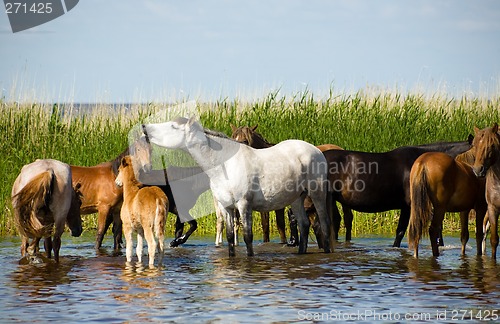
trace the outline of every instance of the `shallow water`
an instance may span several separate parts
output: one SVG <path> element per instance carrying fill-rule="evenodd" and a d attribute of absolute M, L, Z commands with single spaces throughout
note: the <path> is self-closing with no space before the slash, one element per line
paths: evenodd
<path fill-rule="evenodd" d="M 73 322 L 179 322 L 187 320 L 198 322 L 281 322 L 332 321 L 339 320 L 401 322 L 408 320 L 451 322 L 457 320 L 500 319 L 500 266 L 489 257 L 475 257 L 475 245 L 468 248 L 466 257 L 460 257 L 460 239 L 445 236 L 446 245 L 438 259 L 433 258 L 427 240 L 420 247 L 420 260 L 415 260 L 407 248 L 391 248 L 392 238 L 355 238 L 353 243 L 338 243 L 333 254 L 324 254 L 311 243 L 307 255 L 298 255 L 296 248 L 285 247 L 277 243 L 254 243 L 256 256 L 247 257 L 243 246 L 237 247 L 237 257 L 229 259 L 226 248 L 215 248 L 212 238 L 198 238 L 188 241 L 183 247 L 167 250 L 162 270 L 126 265 L 124 255 L 114 256 L 110 250 L 93 251 L 93 235 L 73 239 L 65 232 L 62 243 L 60 264 L 48 263 L 20 265 L 19 240 L 15 238 L 0 238 L 0 284 L 2 288 L 0 303 L 2 322 L 47 322 L 55 320 Z"/>

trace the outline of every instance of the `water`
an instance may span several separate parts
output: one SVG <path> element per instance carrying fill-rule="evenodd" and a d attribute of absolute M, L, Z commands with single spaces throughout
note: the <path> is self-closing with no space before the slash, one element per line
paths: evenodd
<path fill-rule="evenodd" d="M 436 259 L 432 258 L 427 238 L 421 246 L 420 259 L 416 261 L 407 248 L 391 248 L 392 238 L 355 238 L 352 244 L 338 243 L 333 254 L 324 254 L 311 243 L 308 255 L 298 255 L 295 248 L 285 247 L 277 243 L 254 243 L 256 256 L 246 257 L 244 247 L 238 246 L 236 258 L 228 258 L 226 248 L 215 248 L 212 238 L 198 238 L 191 240 L 183 247 L 167 250 L 164 262 L 166 267 L 161 270 L 139 267 L 135 264 L 127 266 L 123 255 L 113 256 L 110 250 L 96 253 L 93 248 L 93 236 L 71 238 L 65 232 L 61 250 L 61 263 L 20 264 L 19 242 L 18 238 L 1 238 L 0 243 L 0 287 L 0 309 L 2 322 L 137 322 L 262 322 L 294 322 L 352 320 L 358 322 L 364 321 L 403 322 L 407 319 L 426 321 L 450 322 L 463 319 L 475 322 L 479 319 L 494 319 L 500 317 L 500 266 L 489 257 L 475 257 L 475 246 L 469 247 L 467 257 L 460 257 L 460 241 L 456 238 L 446 236 L 442 255 Z"/>

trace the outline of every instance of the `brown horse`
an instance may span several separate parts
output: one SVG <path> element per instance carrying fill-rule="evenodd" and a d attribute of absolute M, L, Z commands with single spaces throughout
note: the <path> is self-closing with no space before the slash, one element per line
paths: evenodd
<path fill-rule="evenodd" d="M 429 234 L 434 257 L 439 255 L 438 240 L 441 233 L 444 216 L 446 212 L 460 212 L 461 228 L 462 256 L 464 255 L 466 244 L 469 238 L 468 225 L 468 217 L 470 210 L 474 209 L 476 213 L 476 231 L 477 255 L 482 255 L 483 225 L 483 220 L 486 213 L 486 206 L 484 181 L 479 180 L 474 174 L 471 167 L 473 154 L 469 151 L 459 155 L 455 159 L 445 153 L 437 152 L 430 152 L 422 154 L 413 164 L 410 174 L 410 191 L 411 209 L 408 236 L 409 246 L 414 249 L 414 257 L 418 258 L 418 245 L 423 233 L 430 221 Z"/>
<path fill-rule="evenodd" d="M 22 238 L 21 253 L 23 257 L 27 254 L 32 255 L 38 252 L 38 244 L 41 238 L 45 238 L 45 249 L 49 259 L 53 250 L 55 262 L 59 262 L 59 253 L 61 245 L 61 239 L 66 223 L 71 231 L 72 236 L 80 236 L 82 232 L 82 222 L 80 214 L 80 194 L 73 189 L 71 182 L 71 170 L 69 165 L 56 160 L 46 160 L 39 160 L 24 166 L 13 184 L 12 193 L 12 204 L 14 211 L 14 218 L 16 226 Z M 33 240 L 29 244 L 29 239 Z"/>
<path fill-rule="evenodd" d="M 132 232 L 137 230 L 137 244 L 136 253 L 138 258 L 138 262 L 142 264 L 142 259 L 143 239 L 145 238 L 148 246 L 149 266 L 153 268 L 154 262 L 154 258 L 157 247 L 159 253 L 158 268 L 162 263 L 164 252 L 164 232 L 166 219 L 168 211 L 168 200 L 164 192 L 159 188 L 155 186 L 143 187 L 141 183 L 136 180 L 131 156 L 127 156 L 122 159 L 115 182 L 117 186 L 122 187 L 123 191 L 123 203 L 120 214 L 126 241 L 126 256 L 127 262 L 131 262 L 133 245 Z"/>
<path fill-rule="evenodd" d="M 259 149 L 267 148 L 274 145 L 263 138 L 261 134 L 256 131 L 258 124 L 252 127 L 246 126 L 237 127 L 231 124 L 232 132 L 232 138 L 239 142 L 244 143 L 254 148 Z M 321 237 L 321 229 L 319 224 L 316 220 L 316 211 L 311 199 L 307 197 L 304 203 L 305 208 L 316 235 L 318 244 L 321 249 L 321 242 L 323 241 Z M 291 235 L 289 245 L 293 246 L 297 244 L 298 240 L 297 222 L 291 208 L 288 213 Z M 351 241 L 351 234 L 353 215 L 351 210 L 343 205 L 344 216 L 344 220 L 346 228 L 346 240 Z M 282 243 L 286 242 L 285 231 L 284 210 L 275 211 L 276 215 L 277 225 L 280 235 Z M 335 239 L 338 240 L 338 235 L 340 227 L 341 217 L 337 208 L 333 208 L 333 224 Z M 264 236 L 264 242 L 269 241 L 269 213 L 261 213 Z M 344 150 L 340 147 L 333 144 L 325 144 L 316 146 L 323 152 L 330 150 Z"/>
<path fill-rule="evenodd" d="M 120 215 L 119 217 L 122 200 L 122 189 L 115 185 L 115 180 L 121 160 L 126 155 L 133 154 L 135 163 L 137 163 L 136 170 L 142 169 L 147 171 L 151 169 L 150 157 L 151 153 L 151 149 L 148 138 L 143 135 L 129 147 L 111 161 L 88 167 L 78 166 L 71 166 L 73 185 L 80 182 L 83 196 L 81 212 L 84 215 L 98 212 L 98 219 L 95 248 L 99 249 L 102 245 L 103 238 L 110 224 L 113 223 L 114 249 L 116 251 L 120 249 L 121 237 L 122 233 Z"/>
<path fill-rule="evenodd" d="M 498 219 L 500 212 L 500 135 L 498 132 L 498 124 L 496 123 L 491 127 L 480 130 L 475 126 L 475 137 L 473 143 L 473 149 L 475 153 L 475 159 L 473 167 L 474 173 L 479 177 L 486 178 L 486 184 L 485 195 L 488 208 L 487 214 L 489 222 L 491 226 L 491 232 L 490 241 L 492 248 L 492 258 L 496 258 L 496 253 L 499 241 L 498 232 Z"/>

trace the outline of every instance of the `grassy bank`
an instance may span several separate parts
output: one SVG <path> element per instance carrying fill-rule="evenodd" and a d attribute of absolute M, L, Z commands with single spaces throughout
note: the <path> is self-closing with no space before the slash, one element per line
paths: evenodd
<path fill-rule="evenodd" d="M 292 138 L 302 139 L 316 145 L 327 143 L 336 144 L 347 149 L 380 152 L 400 146 L 442 141 L 454 141 L 465 140 L 475 125 L 485 127 L 500 119 L 499 106 L 500 98 L 449 98 L 445 96 L 406 95 L 391 93 L 368 94 L 361 92 L 352 95 L 332 93 L 328 98 L 316 99 L 312 93 L 304 92 L 292 97 L 281 96 L 277 93 L 271 93 L 265 97 L 251 102 L 236 100 L 221 100 L 211 103 L 198 103 L 199 115 L 204 126 L 230 135 L 231 125 L 258 125 L 258 131 L 272 143 Z M 120 106 L 95 105 L 84 111 L 79 111 L 71 104 L 62 106 L 49 104 L 29 103 L 24 104 L 0 102 L 0 129 L 3 139 L 0 143 L 0 170 L 2 183 L 0 187 L 0 233 L 4 235 L 15 233 L 11 217 L 10 192 L 12 185 L 22 166 L 39 158 L 54 158 L 71 164 L 88 166 L 113 159 L 126 148 L 128 130 L 148 116 L 161 110 L 166 106 L 156 103 L 131 106 Z M 398 215 L 396 211 L 379 214 L 355 214 L 353 235 L 394 233 Z M 200 218 L 199 234 L 213 234 L 215 230 L 215 216 Z M 456 232 L 458 228 L 458 216 L 447 216 L 446 232 Z M 95 227 L 95 216 L 84 216 L 86 230 L 93 231 Z M 255 217 L 256 238 L 260 238 L 260 217 Z M 273 226 L 275 217 L 271 217 Z"/>

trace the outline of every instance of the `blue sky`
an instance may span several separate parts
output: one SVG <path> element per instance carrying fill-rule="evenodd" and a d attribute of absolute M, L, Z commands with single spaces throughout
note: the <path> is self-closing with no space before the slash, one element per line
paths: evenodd
<path fill-rule="evenodd" d="M 4 97 L 15 100 L 22 98 L 53 101 L 97 102 L 170 101 L 182 98 L 205 100 L 233 97 L 252 99 L 279 88 L 283 94 L 297 93 L 307 88 L 318 96 L 326 96 L 330 88 L 339 93 L 356 91 L 366 88 L 437 92 L 445 92 L 452 96 L 471 95 L 498 95 L 500 91 L 500 1 L 391 1 L 349 0 L 343 1 L 289 0 L 225 1 L 221 0 L 177 1 L 153 0 L 138 1 L 126 0 L 81 0 L 75 8 L 61 17 L 32 29 L 12 34 L 6 12 L 0 12 L 0 86 Z"/>

